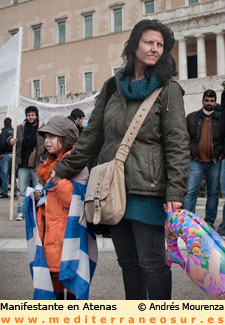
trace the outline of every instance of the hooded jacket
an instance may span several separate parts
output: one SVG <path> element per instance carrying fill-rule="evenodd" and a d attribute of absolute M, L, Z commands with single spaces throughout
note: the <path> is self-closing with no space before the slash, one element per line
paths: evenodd
<path fill-rule="evenodd" d="M 46 204 L 40 206 L 37 211 L 37 220 L 39 233 L 43 246 L 47 263 L 50 270 L 50 272 L 59 272 L 60 268 L 60 264 L 62 251 L 63 242 L 65 233 L 69 210 L 70 205 L 72 197 L 73 187 L 72 182 L 63 178 L 58 184 L 54 186 L 53 191 L 49 190 L 47 196 Z M 44 178 L 48 179 L 50 171 L 48 166 L 47 162 L 40 166 L 41 172 Z M 68 154 L 67 152 L 64 156 Z"/>
<path fill-rule="evenodd" d="M 125 164 L 125 175 L 127 192 L 141 195 L 160 196 L 166 196 L 166 201 L 175 201 L 182 202 L 186 193 L 186 186 L 188 175 L 188 169 L 190 156 L 189 145 L 189 136 L 187 131 L 183 100 L 184 91 L 178 83 L 174 81 L 169 81 L 164 87 L 155 102 L 147 116 L 132 146 Z M 107 95 L 106 91 L 107 85 L 106 81 L 99 95 L 94 109 L 89 120 L 87 128 L 83 131 L 75 149 L 54 168 L 56 174 L 62 178 L 70 178 L 76 174 L 94 157 L 98 155 L 98 162 L 103 163 L 114 159 L 117 150 L 136 112 L 143 101 L 126 101 L 125 97 L 120 89 L 120 80 L 123 76 L 123 71 L 116 73 L 116 90 L 111 96 L 105 106 Z"/>
<path fill-rule="evenodd" d="M 13 136 L 13 128 L 11 127 L 5 127 L 1 129 L 3 130 L 2 131 L 0 137 L 0 154 L 3 154 L 12 153 L 12 146 L 7 142 L 8 138 Z"/>

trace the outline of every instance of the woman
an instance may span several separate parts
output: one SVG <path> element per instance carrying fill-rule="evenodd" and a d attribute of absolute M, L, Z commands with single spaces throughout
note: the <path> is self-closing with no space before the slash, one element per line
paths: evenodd
<path fill-rule="evenodd" d="M 167 212 L 181 207 L 185 195 L 189 161 L 189 139 L 187 131 L 183 103 L 183 89 L 174 81 L 170 81 L 172 76 L 176 73 L 175 63 L 170 53 L 175 41 L 171 30 L 156 20 L 149 20 L 145 19 L 136 24 L 125 46 L 122 56 L 125 62 L 125 68 L 116 74 L 115 79 L 116 86 L 114 91 L 108 89 L 108 80 L 104 85 L 98 98 L 87 128 L 83 133 L 74 151 L 55 167 L 52 174 L 53 178 L 69 178 L 80 171 L 94 156 L 98 155 L 99 164 L 113 159 L 120 143 L 133 117 L 145 98 L 151 94 L 158 87 L 164 87 L 144 122 L 132 146 L 125 164 L 125 170 L 127 193 L 127 208 L 123 220 L 118 224 L 109 228 L 118 259 L 119 264 L 122 268 L 126 299 L 171 299 L 171 269 L 165 265 L 165 249 L 164 226 Z M 107 94 L 111 92 L 110 98 Z"/>
<path fill-rule="evenodd" d="M 225 154 L 225 112 L 225 91 L 224 89 L 221 95 L 221 102 L 220 106 L 221 114 L 221 126 L 223 131 L 224 131 L 223 150 L 223 154 Z M 223 198 L 225 198 L 225 159 L 223 159 L 222 162 L 221 168 L 220 183 L 222 195 Z M 217 231 L 221 236 L 225 237 L 225 205 L 224 203 L 222 217 L 222 221 L 217 230 Z"/>

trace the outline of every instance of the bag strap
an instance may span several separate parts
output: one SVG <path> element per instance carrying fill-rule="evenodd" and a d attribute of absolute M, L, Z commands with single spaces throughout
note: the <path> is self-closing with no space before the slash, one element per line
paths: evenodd
<path fill-rule="evenodd" d="M 116 154 L 115 160 L 116 159 L 125 162 L 126 159 L 129 153 L 129 151 L 141 127 L 147 115 L 151 109 L 154 103 L 162 89 L 162 86 L 161 88 L 157 88 L 152 94 L 145 99 L 136 113 L 133 119 L 132 120 L 130 125 L 122 140 L 119 148 Z"/>

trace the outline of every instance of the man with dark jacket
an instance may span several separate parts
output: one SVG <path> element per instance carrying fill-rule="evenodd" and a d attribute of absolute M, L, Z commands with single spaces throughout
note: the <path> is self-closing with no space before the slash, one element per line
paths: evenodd
<path fill-rule="evenodd" d="M 221 112 L 216 109 L 216 95 L 215 91 L 209 89 L 204 92 L 202 101 L 203 107 L 198 111 L 191 113 L 187 116 L 187 125 L 190 136 L 190 143 L 191 159 L 189 172 L 188 191 L 184 203 L 184 208 L 193 212 L 195 212 L 196 201 L 199 193 L 202 180 L 204 178 L 206 179 L 207 191 L 207 199 L 205 216 L 205 220 L 209 225 L 213 226 L 215 220 L 216 220 L 219 195 L 220 174 L 221 166 L 221 157 L 223 149 L 223 134 L 221 124 Z"/>
<path fill-rule="evenodd" d="M 8 198 L 8 188 L 11 169 L 12 161 L 12 147 L 7 141 L 9 137 L 13 135 L 13 129 L 11 125 L 11 120 L 8 116 L 4 121 L 4 128 L 2 128 L 2 132 L 0 136 L 0 165 L 2 184 L 2 188 L 0 196 L 0 198 Z M 15 180 L 14 192 L 14 196 L 16 196 L 16 182 Z"/>
<path fill-rule="evenodd" d="M 222 128 L 224 136 L 223 147 L 224 153 L 225 151 L 225 89 L 224 89 L 221 95 L 221 118 Z M 221 188 L 222 196 L 225 197 L 225 158 L 222 162 L 221 170 L 220 183 Z M 217 230 L 218 233 L 225 238 L 225 202 L 223 208 L 222 221 Z"/>
<path fill-rule="evenodd" d="M 78 129 L 79 133 L 79 136 L 83 130 L 83 121 L 85 116 L 84 112 L 80 109 L 79 108 L 75 108 L 71 113 L 71 114 L 72 115 L 68 116 L 68 118 L 75 123 L 75 124 Z"/>
<path fill-rule="evenodd" d="M 38 128 L 42 126 L 43 124 L 39 122 L 38 109 L 34 106 L 28 106 L 25 111 L 26 118 L 24 122 L 17 127 L 17 139 L 13 138 L 9 139 L 9 143 L 13 146 L 17 142 L 16 151 L 16 170 L 18 170 L 18 179 L 19 191 L 17 212 L 17 216 L 16 220 L 19 221 L 23 220 L 25 215 L 25 200 L 26 190 L 31 182 L 34 188 L 38 183 L 38 179 L 36 175 L 36 169 L 40 162 L 40 157 L 44 151 L 44 138 L 38 134 Z"/>

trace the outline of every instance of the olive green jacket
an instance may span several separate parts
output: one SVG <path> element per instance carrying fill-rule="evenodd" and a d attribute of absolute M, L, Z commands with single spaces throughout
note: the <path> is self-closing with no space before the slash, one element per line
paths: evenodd
<path fill-rule="evenodd" d="M 174 201 L 183 202 L 186 191 L 190 153 L 189 148 L 189 136 L 186 127 L 186 122 L 184 110 L 183 97 L 184 91 L 178 83 L 174 81 L 169 81 L 164 87 L 147 116 L 132 146 L 125 164 L 125 170 L 126 186 L 128 193 L 157 196 L 166 196 L 166 201 Z M 70 178 L 81 171 L 89 161 L 98 155 L 98 162 L 101 163 L 110 161 L 114 158 L 119 145 L 133 117 L 142 103 L 139 101 L 131 101 L 127 102 L 119 86 L 120 72 L 116 76 L 117 89 L 112 95 L 105 106 L 107 81 L 104 85 L 99 95 L 94 109 L 89 120 L 87 128 L 83 132 L 75 148 L 71 153 L 54 167 L 56 174 L 62 178 Z"/>

